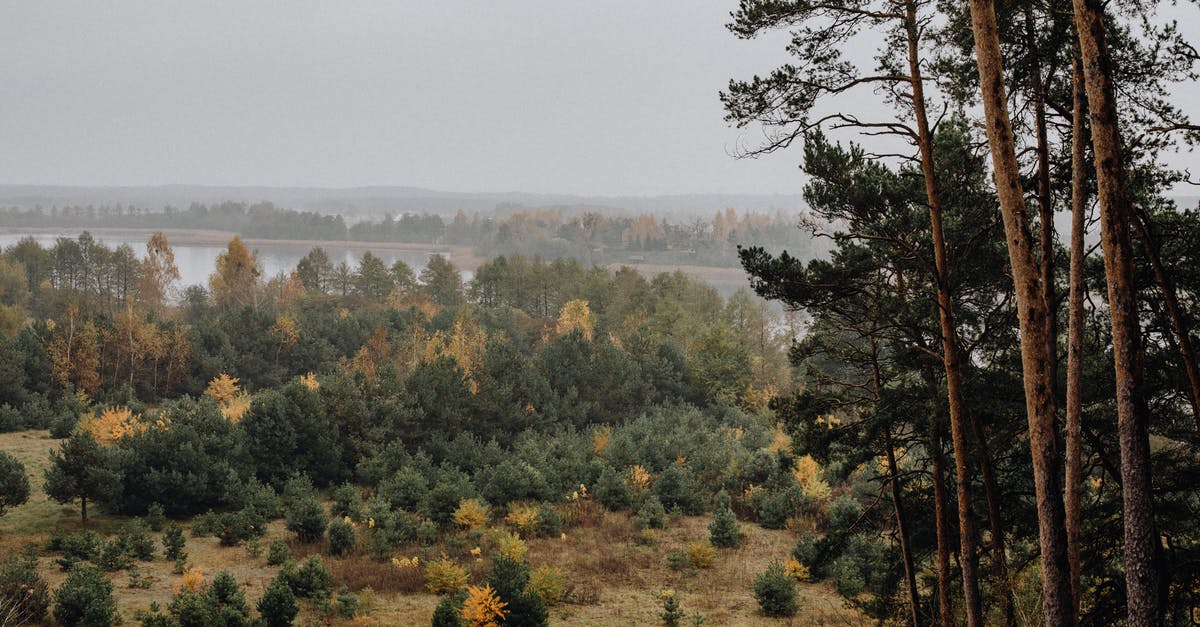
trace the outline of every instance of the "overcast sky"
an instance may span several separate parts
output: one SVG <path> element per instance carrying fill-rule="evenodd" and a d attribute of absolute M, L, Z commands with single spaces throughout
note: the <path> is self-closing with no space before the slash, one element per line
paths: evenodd
<path fill-rule="evenodd" d="M 0 183 L 99 185 L 195 184 L 309 186 L 408 185 L 455 191 L 515 191 L 596 194 L 654 194 L 700 192 L 799 192 L 798 151 L 755 160 L 737 160 L 728 155 L 741 133 L 725 124 L 717 95 L 730 78 L 768 71 L 784 60 L 781 38 L 741 42 L 723 28 L 735 0 L 647 1 L 491 0 L 219 2 L 195 1 L 50 2 L 8 2 L 0 13 Z"/>

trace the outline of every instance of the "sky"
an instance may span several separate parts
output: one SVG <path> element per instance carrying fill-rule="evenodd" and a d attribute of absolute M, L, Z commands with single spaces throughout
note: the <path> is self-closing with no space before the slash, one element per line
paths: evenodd
<path fill-rule="evenodd" d="M 803 188 L 796 150 L 747 161 L 730 156 L 740 139 L 755 142 L 756 134 L 727 126 L 717 94 L 731 79 L 767 72 L 785 60 L 783 36 L 739 41 L 723 27 L 737 1 L 558 0 L 208 1 L 6 2 L 0 16 L 0 183 L 91 185 L 203 184 L 334 187 L 405 185 L 452 191 L 513 191 L 611 195 L 695 193 L 797 193 Z"/>

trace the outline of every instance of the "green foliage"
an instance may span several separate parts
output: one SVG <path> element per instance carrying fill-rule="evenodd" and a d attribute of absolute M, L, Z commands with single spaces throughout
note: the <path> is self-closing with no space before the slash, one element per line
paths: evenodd
<path fill-rule="evenodd" d="M 282 485 L 290 475 L 300 473 L 308 475 L 316 485 L 327 486 L 340 479 L 342 474 L 341 458 L 342 452 L 338 425 L 329 420 L 322 395 L 295 380 L 280 388 L 271 390 L 255 396 L 248 415 L 239 423 L 246 435 L 246 449 L 254 461 L 255 473 L 258 478 L 272 485 Z"/>
<path fill-rule="evenodd" d="M 98 567 L 105 571 L 111 572 L 126 569 L 132 564 L 132 559 L 125 547 L 118 539 L 113 539 L 105 544 L 94 561 Z"/>
<path fill-rule="evenodd" d="M 58 449 L 50 454 L 50 465 L 45 474 L 44 490 L 51 499 L 64 504 L 79 500 L 81 504 L 81 515 L 83 522 L 87 521 L 87 501 L 103 501 L 112 498 L 121 485 L 121 473 L 115 470 L 112 456 L 98 444 L 89 431 L 79 431 L 71 435 Z"/>
<path fill-rule="evenodd" d="M 535 526 L 535 533 L 540 537 L 554 537 L 560 534 L 563 524 L 563 517 L 552 503 L 543 503 L 538 507 L 537 522 Z"/>
<path fill-rule="evenodd" d="M 49 588 L 38 572 L 37 553 L 31 548 L 23 553 L 10 552 L 0 563 L 0 607 L 5 608 L 6 616 L 5 623 L 15 625 L 40 623 L 46 616 L 50 602 Z"/>
<path fill-rule="evenodd" d="M 244 509 L 236 512 L 224 512 L 218 516 L 216 536 L 220 539 L 220 545 L 228 547 L 237 546 L 246 541 L 264 536 L 266 529 L 266 521 L 253 510 Z"/>
<path fill-rule="evenodd" d="M 739 545 L 741 541 L 741 530 L 734 513 L 728 506 L 714 512 L 713 518 L 709 525 L 710 543 L 714 546 L 720 548 L 733 548 Z"/>
<path fill-rule="evenodd" d="M 281 576 L 285 576 L 285 581 L 297 597 L 320 600 L 328 598 L 332 592 L 332 581 L 319 556 L 313 555 L 304 561 L 298 569 L 286 566 L 281 571 Z"/>
<path fill-rule="evenodd" d="M 390 503 L 392 508 L 398 509 L 415 510 L 426 498 L 429 492 L 428 482 L 423 474 L 410 466 L 406 466 L 383 480 L 378 487 L 378 496 L 385 499 Z"/>
<path fill-rule="evenodd" d="M 461 615 L 461 611 L 465 597 L 464 593 L 444 595 L 441 599 L 435 609 L 432 618 L 432 627 L 463 627 L 465 622 Z"/>
<path fill-rule="evenodd" d="M 676 464 L 671 464 L 657 478 L 654 485 L 654 491 L 664 507 L 671 510 L 678 508 L 687 514 L 699 514 L 703 509 L 701 494 L 689 470 Z"/>
<path fill-rule="evenodd" d="M 271 581 L 257 605 L 258 610 L 267 627 L 287 627 L 291 625 L 299 611 L 299 607 L 291 587 L 282 574 Z"/>
<path fill-rule="evenodd" d="M 186 541 L 181 528 L 177 525 L 171 522 L 166 528 L 163 534 L 162 541 L 164 549 L 164 557 L 169 561 L 177 561 L 181 559 L 186 559 L 187 555 L 185 549 Z"/>
<path fill-rule="evenodd" d="M 491 571 L 484 580 L 496 591 L 500 599 L 508 604 L 502 625 L 511 626 L 538 626 L 548 624 L 549 610 L 545 600 L 529 587 L 530 569 L 526 563 L 514 560 L 502 554 L 493 557 Z"/>
<path fill-rule="evenodd" d="M 847 531 L 859 519 L 862 514 L 862 508 L 858 501 L 850 495 L 843 495 L 834 500 L 829 507 L 829 512 L 830 530 L 834 532 Z"/>
<path fill-rule="evenodd" d="M 268 547 L 267 564 L 274 566 L 281 565 L 293 558 L 292 557 L 289 547 L 284 541 L 277 538 L 271 541 Z"/>
<path fill-rule="evenodd" d="M 9 453 L 0 450 L 0 516 L 4 515 L 9 508 L 18 506 L 27 502 L 30 492 L 29 480 L 23 464 Z"/>
<path fill-rule="evenodd" d="M 347 554 L 353 551 L 356 545 L 356 538 L 354 529 L 352 525 L 339 518 L 334 520 L 328 527 L 328 536 L 330 553 L 335 556 L 339 556 Z"/>
<path fill-rule="evenodd" d="M 155 502 L 148 506 L 144 521 L 150 531 L 157 533 L 163 531 L 166 521 L 164 509 L 161 504 Z"/>
<path fill-rule="evenodd" d="M 319 541 L 325 532 L 328 521 L 328 516 L 318 500 L 314 491 L 309 488 L 296 487 L 300 482 L 294 480 L 289 483 L 289 489 L 285 491 L 285 522 L 287 530 L 294 532 L 302 542 L 311 543 Z"/>
<path fill-rule="evenodd" d="M 606 465 L 601 472 L 594 486 L 593 495 L 595 499 L 610 510 L 620 510 L 630 506 L 631 500 L 628 487 L 625 482 L 625 478 L 622 473 Z"/>
<path fill-rule="evenodd" d="M 639 510 L 634 520 L 636 525 L 641 529 L 664 528 L 666 523 L 666 512 L 664 506 L 659 500 L 657 496 L 650 496 L 644 503 Z"/>
<path fill-rule="evenodd" d="M 795 615 L 799 608 L 799 604 L 795 580 L 787 574 L 781 562 L 773 561 L 764 572 L 757 575 L 754 581 L 754 596 L 758 602 L 763 615 L 773 617 L 789 617 Z"/>
<path fill-rule="evenodd" d="M 107 627 L 113 623 L 118 611 L 112 595 L 112 585 L 104 575 L 94 568 L 84 565 L 80 565 L 71 569 L 65 581 L 54 593 L 54 618 L 62 624 L 83 627 Z"/>
<path fill-rule="evenodd" d="M 348 483 L 344 483 L 333 490 L 333 498 L 334 502 L 332 510 L 332 514 L 338 518 L 348 517 L 354 520 L 361 520 L 363 512 L 363 501 L 356 487 Z"/>
<path fill-rule="evenodd" d="M 62 551 L 65 556 L 80 560 L 92 560 L 96 558 L 103 547 L 103 539 L 96 533 L 92 531 L 77 532 L 70 534 L 63 534 L 60 530 L 56 530 L 49 541 L 48 549 Z"/>

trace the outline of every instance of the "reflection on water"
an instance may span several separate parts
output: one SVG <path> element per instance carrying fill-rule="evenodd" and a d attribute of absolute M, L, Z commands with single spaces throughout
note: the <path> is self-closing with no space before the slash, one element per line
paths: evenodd
<path fill-rule="evenodd" d="M 224 246 L 184 244 L 171 244 L 181 276 L 181 286 L 194 284 L 207 285 L 208 276 L 212 273 L 218 254 L 225 250 Z M 419 273 L 426 264 L 429 253 L 421 251 L 400 250 L 387 248 L 375 249 L 366 244 L 359 246 L 331 246 L 322 244 L 334 265 L 343 260 L 355 269 L 363 253 L 369 250 L 382 259 L 389 267 L 397 260 L 402 260 L 413 268 L 414 273 Z M 311 250 L 311 246 L 288 243 L 268 243 L 254 246 L 266 277 L 272 277 L 280 273 L 290 272 L 302 257 Z M 148 235 L 136 234 L 93 233 L 94 239 L 112 249 L 124 244 L 129 245 L 140 258 L 144 257 Z M 0 249 L 9 247 L 25 237 L 32 237 L 44 247 L 50 248 L 59 237 L 77 238 L 81 233 L 64 231 L 56 233 L 39 232 L 35 233 L 0 233 Z M 464 273 L 464 280 L 469 278 L 469 273 Z"/>

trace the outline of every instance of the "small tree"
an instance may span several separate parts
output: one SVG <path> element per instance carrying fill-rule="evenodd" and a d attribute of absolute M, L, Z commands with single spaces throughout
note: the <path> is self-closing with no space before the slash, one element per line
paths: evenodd
<path fill-rule="evenodd" d="M 263 620 L 268 627 L 287 627 L 291 625 L 299 610 L 294 593 L 281 575 L 275 578 L 269 585 L 265 591 L 257 606 Z"/>
<path fill-rule="evenodd" d="M 754 582 L 754 594 L 764 616 L 785 617 L 793 616 L 798 610 L 799 606 L 796 589 L 796 583 L 793 577 L 789 576 L 784 567 L 779 561 L 773 561 L 768 567 L 766 571 L 756 576 Z"/>
<path fill-rule="evenodd" d="M 728 507 L 716 510 L 709 525 L 710 541 L 713 546 L 721 548 L 735 548 L 741 541 L 741 531 L 734 512 Z"/>
<path fill-rule="evenodd" d="M 341 519 L 337 519 L 330 524 L 328 530 L 328 537 L 330 549 L 330 553 L 335 556 L 340 556 L 350 552 L 355 548 L 356 540 L 354 529 L 350 524 Z"/>
<path fill-rule="evenodd" d="M 80 565 L 71 569 L 66 580 L 55 593 L 54 617 L 60 624 L 84 627 L 107 627 L 113 623 L 116 615 L 116 605 L 112 595 L 112 584 L 97 570 L 91 566 Z"/>
<path fill-rule="evenodd" d="M 28 499 L 30 491 L 29 481 L 24 465 L 18 460 L 7 452 L 0 451 L 0 516 L 3 516 L 8 508 L 18 506 L 25 503 Z"/>
<path fill-rule="evenodd" d="M 162 543 L 164 547 L 165 557 L 168 561 L 173 561 L 186 560 L 187 555 L 185 549 L 186 542 L 181 528 L 172 522 L 166 529 L 163 534 Z"/>
<path fill-rule="evenodd" d="M 120 473 L 114 470 L 108 452 L 100 447 L 90 432 L 82 430 L 72 434 L 58 450 L 50 453 L 51 466 L 46 470 L 44 488 L 47 495 L 58 503 L 66 504 L 78 499 L 81 505 L 81 517 L 83 524 L 87 523 L 87 505 L 89 500 L 97 501 L 109 498 L 117 492 L 121 479 Z"/>
<path fill-rule="evenodd" d="M 310 543 L 320 540 L 325 531 L 328 519 L 326 513 L 314 495 L 310 493 L 289 501 L 286 505 L 285 519 L 287 529 L 296 533 L 301 542 Z"/>

